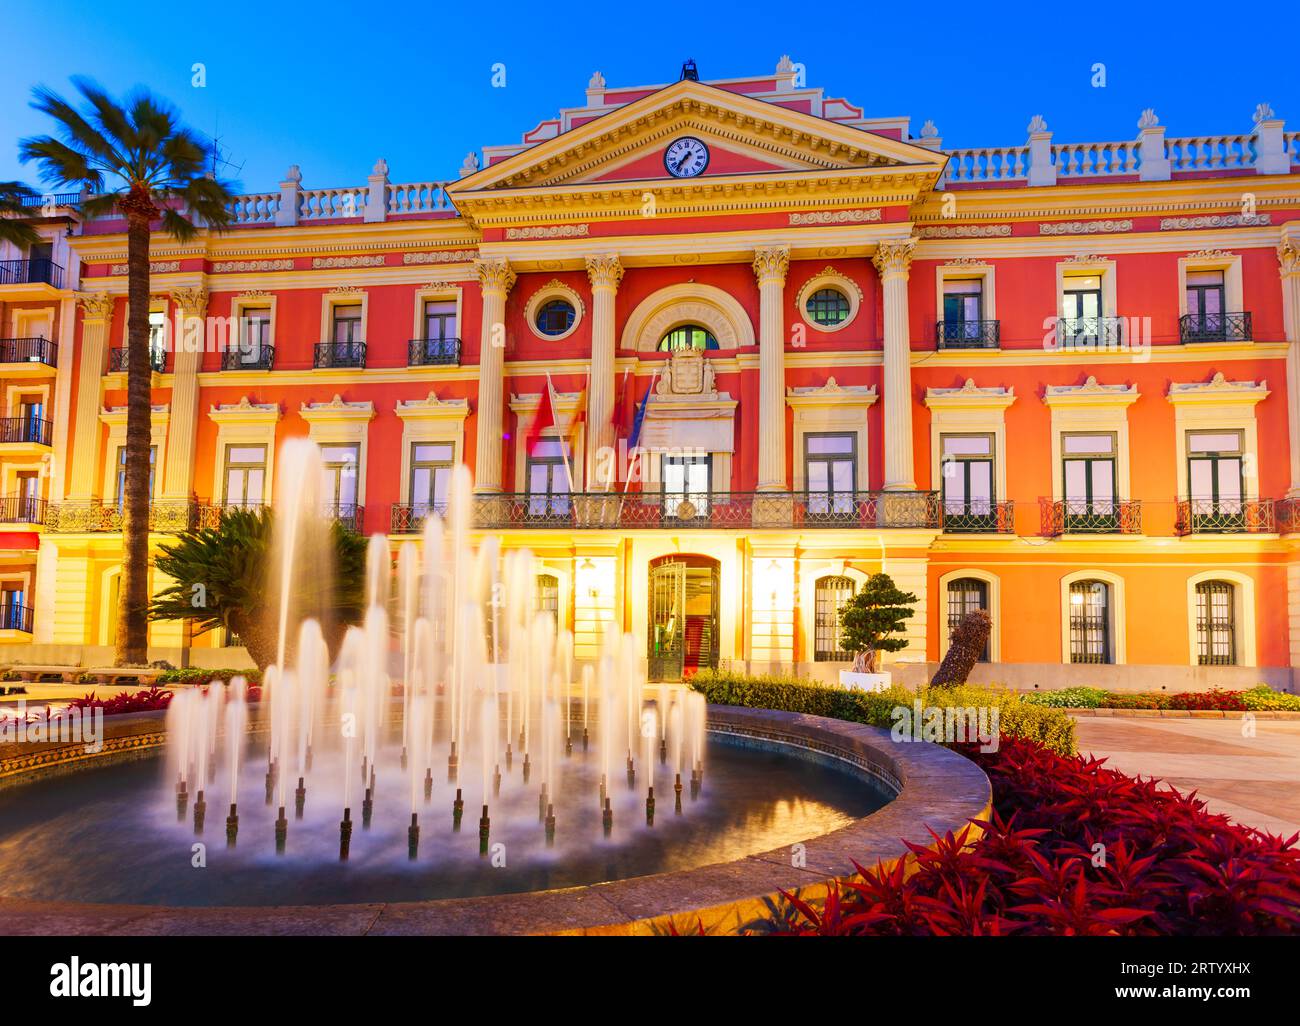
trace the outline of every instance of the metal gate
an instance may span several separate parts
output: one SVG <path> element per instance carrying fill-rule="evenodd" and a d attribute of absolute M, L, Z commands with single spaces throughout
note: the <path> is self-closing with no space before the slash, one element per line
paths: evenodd
<path fill-rule="evenodd" d="M 649 577 L 648 676 L 650 680 L 676 680 L 681 678 L 684 648 L 686 565 L 685 561 L 667 560 L 651 567 Z"/>

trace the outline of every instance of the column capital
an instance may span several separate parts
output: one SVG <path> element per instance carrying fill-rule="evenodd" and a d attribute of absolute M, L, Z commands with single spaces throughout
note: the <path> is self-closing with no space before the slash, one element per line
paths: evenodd
<path fill-rule="evenodd" d="M 111 319 L 114 306 L 114 296 L 108 293 L 100 292 L 78 292 L 75 296 L 76 302 L 82 308 L 84 322 L 106 322 Z"/>
<path fill-rule="evenodd" d="M 1277 254 L 1279 262 L 1279 274 L 1284 278 L 1300 275 L 1300 238 L 1294 238 L 1284 237 L 1277 247 Z"/>
<path fill-rule="evenodd" d="M 478 276 L 481 288 L 484 294 L 496 292 L 504 296 L 508 295 L 516 280 L 516 274 L 506 258 L 480 259 L 474 262 L 474 268 Z"/>
<path fill-rule="evenodd" d="M 206 314 L 209 295 L 207 289 L 201 286 L 194 287 L 178 287 L 171 290 L 171 298 L 180 308 L 183 315 L 188 318 L 203 318 Z"/>
<path fill-rule="evenodd" d="M 753 268 L 760 286 L 768 282 L 773 282 L 784 285 L 788 268 L 790 251 L 788 246 L 775 246 L 756 249 L 754 258 Z"/>
<path fill-rule="evenodd" d="M 873 263 L 883 278 L 897 274 L 907 275 L 918 239 L 914 238 L 880 240 L 876 253 L 872 256 Z"/>
<path fill-rule="evenodd" d="M 585 258 L 586 269 L 592 289 L 605 288 L 617 290 L 624 272 L 618 254 L 602 254 L 600 255 L 590 255 Z"/>

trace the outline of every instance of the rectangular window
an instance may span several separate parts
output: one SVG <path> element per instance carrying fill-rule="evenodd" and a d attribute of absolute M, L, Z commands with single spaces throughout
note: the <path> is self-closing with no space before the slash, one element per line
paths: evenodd
<path fill-rule="evenodd" d="M 675 517 L 689 514 L 690 519 L 708 513 L 711 485 L 712 456 L 707 454 L 695 456 L 662 456 L 661 477 L 663 497 L 663 512 L 665 517 Z"/>
<path fill-rule="evenodd" d="M 1197 659 L 1200 665 L 1236 665 L 1235 634 L 1235 601 L 1234 586 L 1227 581 L 1216 580 L 1200 582 L 1196 586 Z"/>
<path fill-rule="evenodd" d="M 265 349 L 271 345 L 271 312 L 269 307 L 244 307 L 240 315 L 240 363 L 258 364 Z"/>
<path fill-rule="evenodd" d="M 362 308 L 360 304 L 340 304 L 332 307 L 332 329 L 331 340 L 335 343 L 358 343 L 364 341 L 362 337 Z"/>
<path fill-rule="evenodd" d="M 149 316 L 149 359 L 151 367 L 161 373 L 165 367 L 168 331 L 167 316 L 165 311 L 150 311 Z"/>
<path fill-rule="evenodd" d="M 0 628 L 14 630 L 27 630 L 26 617 L 25 586 L 22 582 L 11 582 L 0 584 Z"/>
<path fill-rule="evenodd" d="M 526 459 L 525 472 L 526 489 L 529 496 L 528 515 L 532 517 L 568 516 L 570 506 L 570 495 L 571 489 L 567 461 L 567 446 L 561 440 L 553 438 L 543 438 L 536 443 L 534 450 Z"/>
<path fill-rule="evenodd" d="M 126 456 L 127 450 L 125 446 L 118 447 L 116 482 L 116 504 L 121 510 L 125 497 Z M 157 450 L 156 446 L 151 446 L 149 452 L 149 476 L 148 491 L 151 498 L 154 493 L 154 479 Z"/>
<path fill-rule="evenodd" d="M 1225 281 L 1223 271 L 1187 271 L 1186 276 L 1186 300 L 1187 314 L 1193 318 L 1194 323 L 1206 330 L 1220 327 L 1225 306 Z"/>
<path fill-rule="evenodd" d="M 805 485 L 808 493 L 808 513 L 818 515 L 851 515 L 855 509 L 857 454 L 857 434 L 808 433 L 804 435 Z"/>
<path fill-rule="evenodd" d="M 1113 661 L 1111 643 L 1110 612 L 1110 586 L 1102 581 L 1088 580 L 1071 583 L 1069 591 L 1070 662 L 1077 663 L 1107 664 Z"/>
<path fill-rule="evenodd" d="M 956 341 L 979 338 L 979 323 L 983 318 L 983 279 L 952 279 L 943 281 L 943 314 L 945 341 Z"/>
<path fill-rule="evenodd" d="M 992 435 L 943 435 L 941 439 L 942 467 L 942 496 L 945 526 L 950 528 L 987 526 L 994 517 L 995 491 L 994 440 Z"/>
<path fill-rule="evenodd" d="M 1116 435 L 1107 433 L 1083 434 L 1063 434 L 1061 439 L 1064 510 L 1067 530 L 1084 530 L 1103 531 L 1117 526 L 1117 488 Z"/>
<path fill-rule="evenodd" d="M 819 578 L 815 583 L 815 630 L 814 661 L 850 661 L 854 655 L 844 650 L 841 636 L 840 611 L 855 593 L 855 585 L 852 579 L 840 576 Z"/>
<path fill-rule="evenodd" d="M 16 475 L 16 488 L 15 517 L 18 522 L 29 523 L 37 523 L 41 522 L 40 511 L 40 479 L 38 471 L 18 471 Z"/>
<path fill-rule="evenodd" d="M 444 340 L 458 337 L 456 318 L 456 309 L 457 305 L 455 301 L 429 300 L 424 302 L 424 340 Z"/>
<path fill-rule="evenodd" d="M 949 582 L 947 589 L 948 602 L 947 623 L 950 638 L 967 614 L 977 610 L 988 610 L 988 583 L 976 578 L 960 578 Z M 989 645 L 987 640 L 978 660 L 986 663 L 989 659 Z"/>
<path fill-rule="evenodd" d="M 447 496 L 454 465 L 454 445 L 450 443 L 417 443 L 411 445 L 410 500 L 415 516 L 422 517 L 432 512 L 442 513 L 446 511 Z"/>
<path fill-rule="evenodd" d="M 1100 343 L 1103 333 L 1103 306 L 1101 277 L 1097 275 L 1066 277 L 1063 282 L 1062 305 L 1062 321 L 1058 329 L 1058 342 L 1064 347 L 1093 348 Z"/>
<path fill-rule="evenodd" d="M 1245 487 L 1243 441 L 1241 431 L 1194 431 L 1187 434 L 1187 481 L 1191 516 L 1204 528 L 1216 530 L 1229 529 L 1245 522 Z"/>
<path fill-rule="evenodd" d="M 226 450 L 224 503 L 228 506 L 251 508 L 258 508 L 263 504 L 266 469 L 266 445 L 229 445 Z"/>
<path fill-rule="evenodd" d="M 321 449 L 323 480 L 323 493 L 329 512 L 346 515 L 352 513 L 358 501 L 359 455 L 359 445 L 323 445 Z"/>

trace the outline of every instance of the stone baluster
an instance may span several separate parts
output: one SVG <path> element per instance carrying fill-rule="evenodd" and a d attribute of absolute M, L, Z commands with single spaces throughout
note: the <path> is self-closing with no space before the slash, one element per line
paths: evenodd
<path fill-rule="evenodd" d="M 916 239 L 881 240 L 873 260 L 882 280 L 884 324 L 883 382 L 884 400 L 884 487 L 889 490 L 910 490 L 916 487 L 913 461 L 908 290 L 909 267 L 916 244 Z"/>
<path fill-rule="evenodd" d="M 784 346 L 784 288 L 789 260 L 789 247 L 779 246 L 757 250 L 753 264 L 760 292 L 760 323 L 759 340 L 760 358 L 758 465 L 757 490 L 762 491 L 780 491 L 786 489 Z"/>
<path fill-rule="evenodd" d="M 476 418 L 477 425 L 475 467 L 475 490 L 480 493 L 498 493 L 502 490 L 504 357 L 506 339 L 505 320 L 505 304 L 517 276 L 506 259 L 477 260 L 475 266 L 480 282 L 482 301 L 479 366 L 479 385 Z"/>

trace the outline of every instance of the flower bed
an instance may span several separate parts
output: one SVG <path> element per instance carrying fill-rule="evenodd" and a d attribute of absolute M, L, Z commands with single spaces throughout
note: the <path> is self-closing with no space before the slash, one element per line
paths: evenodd
<path fill-rule="evenodd" d="M 1021 696 L 1026 703 L 1049 708 L 1090 708 L 1174 710 L 1257 711 L 1300 711 L 1300 696 L 1276 691 L 1264 684 L 1247 691 L 1213 690 L 1170 694 L 1156 693 L 1126 693 L 1088 687 L 1074 687 L 1053 691 L 1035 692 Z"/>
<path fill-rule="evenodd" d="M 1090 758 L 1061 756 L 1034 742 L 1011 740 L 989 755 L 967 745 L 958 749 L 982 766 L 992 782 L 994 813 L 982 836 L 967 847 L 968 831 L 935 839 L 932 848 L 910 843 L 916 870 L 910 877 L 901 862 L 891 870 L 858 868 L 861 878 L 833 887 L 826 901 L 816 907 L 788 896 L 771 921 L 753 926 L 754 931 L 800 935 L 1251 935 L 1300 933 L 1300 834 L 1285 840 L 1231 823 L 1225 816 L 1206 813 L 1204 803 L 1149 780 L 1130 777 Z"/>

